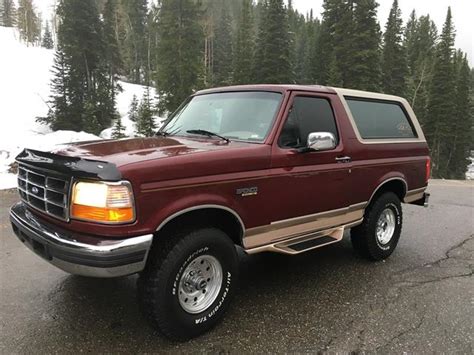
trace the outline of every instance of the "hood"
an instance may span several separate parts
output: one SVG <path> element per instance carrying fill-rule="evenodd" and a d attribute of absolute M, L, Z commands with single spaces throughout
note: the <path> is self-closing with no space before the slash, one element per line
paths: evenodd
<path fill-rule="evenodd" d="M 234 142 L 228 143 L 215 139 L 192 139 L 181 137 L 155 137 L 151 138 L 136 138 L 117 140 L 109 140 L 73 143 L 52 152 L 63 156 L 76 157 L 113 163 L 119 167 L 125 165 L 133 163 L 170 157 L 174 157 L 212 151 L 248 146 L 251 143 Z"/>

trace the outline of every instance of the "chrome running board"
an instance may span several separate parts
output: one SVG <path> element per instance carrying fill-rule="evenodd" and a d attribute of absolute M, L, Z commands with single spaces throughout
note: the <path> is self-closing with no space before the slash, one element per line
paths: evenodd
<path fill-rule="evenodd" d="M 321 247 L 341 241 L 346 227 L 343 226 L 331 229 L 298 236 L 264 246 L 246 250 L 249 255 L 266 251 L 275 252 L 292 255 L 298 254 Z"/>

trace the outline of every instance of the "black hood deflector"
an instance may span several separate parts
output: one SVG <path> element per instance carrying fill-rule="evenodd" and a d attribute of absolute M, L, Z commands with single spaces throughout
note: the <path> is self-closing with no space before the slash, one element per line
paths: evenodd
<path fill-rule="evenodd" d="M 122 179 L 122 176 L 115 164 L 101 161 L 84 159 L 83 158 L 63 156 L 57 154 L 29 149 L 25 149 L 16 157 L 16 161 L 20 163 L 39 168 L 61 173 L 70 176 L 78 178 L 93 179 L 108 181 L 118 181 Z"/>

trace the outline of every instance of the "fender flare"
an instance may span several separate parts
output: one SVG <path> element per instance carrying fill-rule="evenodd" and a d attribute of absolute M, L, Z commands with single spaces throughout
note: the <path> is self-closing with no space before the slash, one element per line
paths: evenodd
<path fill-rule="evenodd" d="M 198 205 L 186 208 L 183 209 L 172 214 L 166 218 L 160 223 L 155 232 L 158 232 L 165 227 L 168 223 L 172 221 L 176 218 L 187 213 L 207 209 L 217 209 L 225 211 L 231 213 L 236 219 L 240 225 L 241 229 L 241 237 L 240 235 L 241 241 L 245 233 L 245 225 L 242 219 L 238 213 L 234 210 L 228 207 L 222 205 L 212 204 L 201 204 L 203 205 Z"/>
<path fill-rule="evenodd" d="M 397 176 L 399 177 L 394 177 L 383 180 L 374 190 L 372 194 L 365 207 L 369 206 L 372 201 L 374 197 L 380 189 L 383 186 L 387 183 L 391 181 L 400 181 L 403 183 L 404 187 L 404 196 L 405 196 L 408 190 L 408 185 L 406 181 L 403 177 Z"/>

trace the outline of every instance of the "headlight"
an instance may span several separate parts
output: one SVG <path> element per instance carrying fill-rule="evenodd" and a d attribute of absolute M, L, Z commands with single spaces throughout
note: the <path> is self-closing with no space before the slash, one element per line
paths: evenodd
<path fill-rule="evenodd" d="M 130 183 L 126 182 L 111 183 L 105 182 L 86 182 L 79 181 L 74 184 L 73 188 L 71 208 L 71 218 L 88 221 L 98 222 L 111 224 L 116 223 L 128 223 L 134 221 L 135 215 L 132 189 Z"/>

